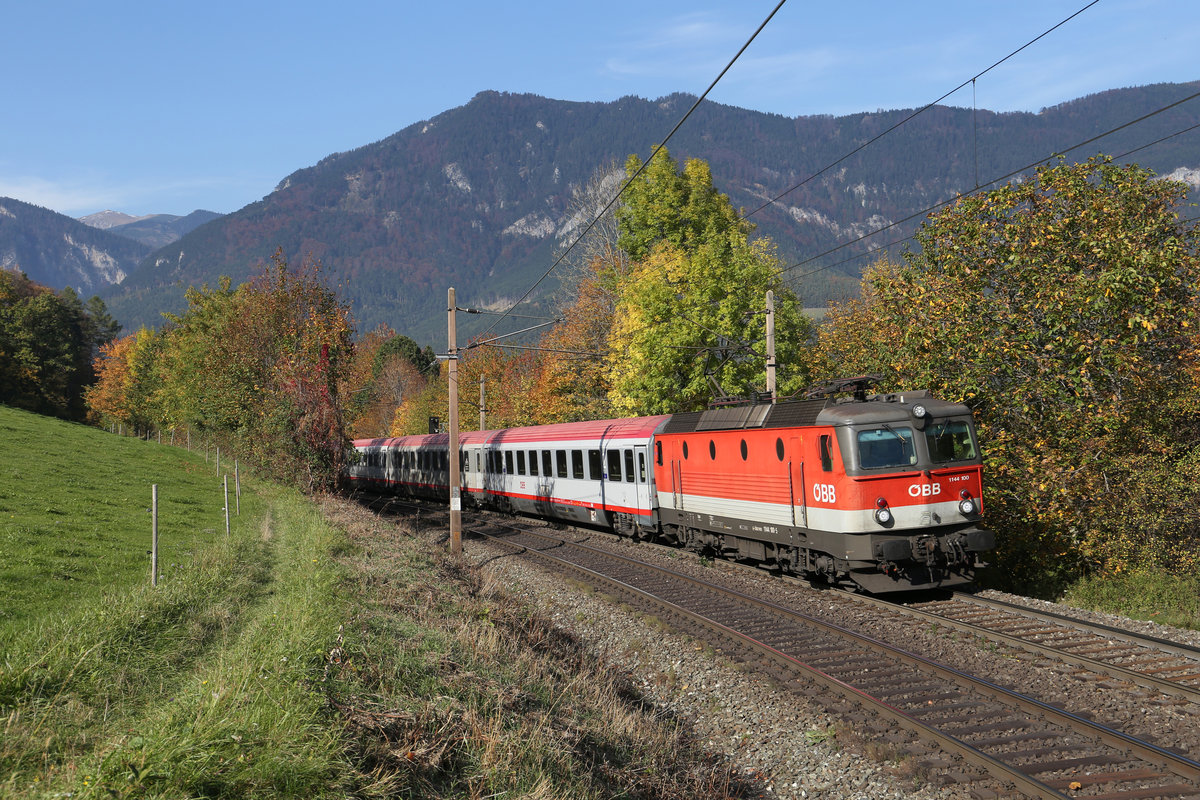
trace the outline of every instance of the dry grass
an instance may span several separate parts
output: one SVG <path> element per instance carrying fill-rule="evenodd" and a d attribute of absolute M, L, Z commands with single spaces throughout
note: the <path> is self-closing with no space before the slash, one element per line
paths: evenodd
<path fill-rule="evenodd" d="M 327 518 L 348 532 L 357 546 L 347 560 L 361 587 L 362 616 L 352 623 L 359 633 L 332 679 L 330 697 L 351 734 L 360 770 L 379 786 L 423 796 L 506 797 L 555 797 L 728 798 L 752 793 L 724 761 L 704 752 L 681 726 L 658 715 L 625 680 L 589 655 L 580 642 L 477 570 L 443 557 L 429 540 L 408 535 L 403 521 L 392 524 L 347 501 L 331 500 L 324 504 Z"/>

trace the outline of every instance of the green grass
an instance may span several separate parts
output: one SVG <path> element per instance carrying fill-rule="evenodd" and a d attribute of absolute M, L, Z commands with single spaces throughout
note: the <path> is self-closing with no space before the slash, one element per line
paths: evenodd
<path fill-rule="evenodd" d="M 106 593 L 131 587 L 150 578 L 151 484 L 159 484 L 160 574 L 167 578 L 193 560 L 201 545 L 224 533 L 223 492 L 214 465 L 205 465 L 203 455 L 116 436 L 85 426 L 75 425 L 0 406 L 0 631 L 30 625 L 62 606 L 100 603 Z"/>
<path fill-rule="evenodd" d="M 330 727 L 323 693 L 316 689 L 345 608 L 334 599 L 346 573 L 333 557 L 346 542 L 302 496 L 276 487 L 252 484 L 228 538 L 224 531 L 223 492 L 214 471 L 200 455 L 0 408 L 0 459 L 5 467 L 3 617 L 0 629 L 0 797 L 239 797 L 334 796 L 346 761 L 337 726 Z M 160 484 L 160 585 L 149 587 L 150 483 Z"/>
<path fill-rule="evenodd" d="M 363 798 L 386 797 L 725 798 L 742 788 L 727 766 L 698 749 L 679 724 L 659 718 L 634 690 L 516 596 L 445 556 L 443 550 L 346 501 L 326 497 L 320 506 L 290 490 L 250 480 L 230 536 L 225 536 L 218 482 L 202 456 L 0 408 L 0 461 L 4 466 L 4 575 L 0 629 L 0 798 Z M 149 483 L 161 485 L 165 566 L 158 588 L 148 586 Z"/>
<path fill-rule="evenodd" d="M 1137 619 L 1151 620 L 1165 625 L 1200 630 L 1200 577 L 1177 576 L 1161 573 L 1135 573 L 1118 576 L 1101 578 L 1089 578 L 1072 585 L 1060 602 L 1081 608 L 1118 614 Z"/>

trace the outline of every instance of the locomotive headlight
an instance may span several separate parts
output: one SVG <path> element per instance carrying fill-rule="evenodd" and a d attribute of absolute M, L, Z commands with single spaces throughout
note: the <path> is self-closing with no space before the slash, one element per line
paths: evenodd
<path fill-rule="evenodd" d="M 917 403 L 912 408 L 912 414 L 917 419 L 924 419 L 928 414 L 926 407 L 922 404 Z"/>
<path fill-rule="evenodd" d="M 893 521 L 893 515 L 884 498 L 880 497 L 876 502 L 877 509 L 874 513 L 874 517 L 877 523 L 884 526 L 890 525 Z"/>
<path fill-rule="evenodd" d="M 976 513 L 978 509 L 978 504 L 965 489 L 960 492 L 961 500 L 959 504 L 960 512 L 965 516 L 970 516 Z"/>

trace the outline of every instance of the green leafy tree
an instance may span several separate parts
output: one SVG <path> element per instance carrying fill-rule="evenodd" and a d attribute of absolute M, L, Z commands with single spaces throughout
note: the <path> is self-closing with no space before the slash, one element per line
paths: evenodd
<path fill-rule="evenodd" d="M 783 285 L 774 246 L 767 238 L 749 239 L 752 226 L 737 215 L 726 196 L 715 190 L 707 165 L 697 159 L 688 160 L 681 172 L 663 149 L 631 185 L 618 216 L 621 232 L 618 242 L 632 261 L 629 273 L 615 281 L 616 303 L 609 341 L 610 400 L 617 413 L 659 413 L 704 408 L 715 394 L 746 395 L 765 389 L 765 306 L 768 289 L 776 294 L 776 361 L 787 366 L 778 377 L 784 395 L 808 383 L 801 351 L 812 330 L 795 295 Z M 632 156 L 626 166 L 631 177 L 641 164 Z"/>
<path fill-rule="evenodd" d="M 738 216 L 727 196 L 715 189 L 709 165 L 701 159 L 688 159 L 681 171 L 665 147 L 653 156 L 643 173 L 630 183 L 616 212 L 620 233 L 616 244 L 634 261 L 648 257 L 656 245 L 664 241 L 688 253 L 706 243 L 727 238 L 733 233 L 749 234 L 754 226 Z M 626 162 L 626 174 L 631 180 L 643 164 L 636 155 L 630 155 Z"/>
<path fill-rule="evenodd" d="M 989 458 L 989 522 L 1002 532 L 1002 573 L 1017 587 L 1052 589 L 1086 569 L 1117 571 L 1145 566 L 1184 568 L 1196 565 L 1197 526 L 1190 513 L 1200 496 L 1192 487 L 1164 506 L 1158 487 L 1176 464 L 1194 474 L 1198 401 L 1196 280 L 1200 277 L 1200 238 L 1177 217 L 1186 189 L 1136 166 L 1119 166 L 1099 157 L 1082 164 L 1043 166 L 1031 179 L 962 200 L 930 218 L 916 236 L 921 249 L 907 254 L 904 264 L 880 263 L 866 273 L 862 298 L 833 310 L 817 348 L 825 376 L 860 370 L 883 374 L 889 389 L 928 387 L 946 398 L 965 401 L 975 409 Z M 1157 508 L 1153 525 L 1141 513 L 1134 531 L 1128 507 Z"/>
<path fill-rule="evenodd" d="M 102 302 L 93 297 L 86 306 L 70 287 L 57 293 L 30 280 L 20 270 L 0 270 L 0 402 L 47 414 L 79 420 L 85 416 L 84 392 L 95 380 L 91 362 L 100 345 L 111 338 L 119 328 L 107 313 Z"/>

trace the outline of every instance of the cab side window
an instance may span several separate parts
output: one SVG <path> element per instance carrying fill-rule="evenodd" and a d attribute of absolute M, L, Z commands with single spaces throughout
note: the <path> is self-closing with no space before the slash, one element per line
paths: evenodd
<path fill-rule="evenodd" d="M 832 435 L 825 434 L 819 437 L 819 454 L 823 471 L 828 472 L 832 472 Z"/>

